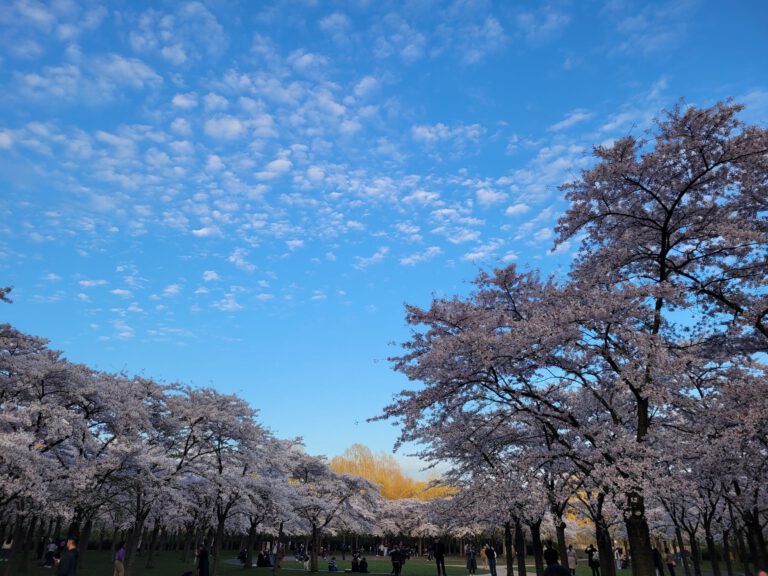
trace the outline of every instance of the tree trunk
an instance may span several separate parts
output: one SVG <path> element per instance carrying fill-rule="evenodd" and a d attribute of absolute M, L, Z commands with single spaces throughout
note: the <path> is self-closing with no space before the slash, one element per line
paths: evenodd
<path fill-rule="evenodd" d="M 93 521 L 91 516 L 89 516 L 84 524 L 80 534 L 80 538 L 78 542 L 78 571 L 84 564 L 83 558 L 87 555 L 88 546 L 93 526 Z"/>
<path fill-rule="evenodd" d="M 566 536 L 566 524 L 561 517 L 555 517 L 556 535 L 558 552 L 561 566 L 568 567 Z"/>
<path fill-rule="evenodd" d="M 601 576 L 616 576 L 616 569 L 611 536 L 606 522 L 601 513 L 598 519 L 595 523 L 595 536 L 598 549 L 598 555 L 600 563 L 600 572 Z"/>
<path fill-rule="evenodd" d="M 160 529 L 160 522 L 159 518 L 156 518 L 152 533 L 148 547 L 147 552 L 147 560 L 145 566 L 148 570 L 149 569 L 153 568 L 153 561 L 154 553 Z"/>
<path fill-rule="evenodd" d="M 541 538 L 541 520 L 536 522 L 528 523 L 529 528 L 531 532 L 534 558 L 537 576 L 543 576 L 544 571 L 543 552 L 543 548 Z"/>
<path fill-rule="evenodd" d="M 312 531 L 311 535 L 312 539 L 312 548 L 310 558 L 310 572 L 318 572 L 318 553 L 320 541 L 320 531 L 314 523 L 312 526 Z"/>
<path fill-rule="evenodd" d="M 699 546 L 694 532 L 686 530 L 688 534 L 691 551 L 691 557 L 695 576 L 702 576 L 701 558 Z"/>
<path fill-rule="evenodd" d="M 756 509 L 742 514 L 743 520 L 752 561 L 756 568 L 755 572 L 758 572 L 761 566 L 768 562 L 768 551 L 766 551 L 766 542 L 762 532 L 762 527 L 759 520 L 759 511 Z"/>
<path fill-rule="evenodd" d="M 712 572 L 713 576 L 721 576 L 719 557 L 718 551 L 716 547 L 714 538 L 709 528 L 705 526 L 705 539 L 710 560 Z"/>
<path fill-rule="evenodd" d="M 225 525 L 226 515 L 217 515 L 217 522 L 216 533 L 213 550 L 213 559 L 211 572 L 212 576 L 218 576 L 218 568 L 221 555 L 223 548 L 223 543 L 225 532 Z"/>
<path fill-rule="evenodd" d="M 512 526 L 510 521 L 504 522 L 504 538 L 505 558 L 508 576 L 514 576 L 514 565 L 513 542 Z"/>
<path fill-rule="evenodd" d="M 685 549 L 684 544 L 682 532 L 679 525 L 675 524 L 675 535 L 677 542 L 678 547 L 680 551 L 681 558 L 683 565 L 685 576 L 691 576 L 691 572 L 690 567 L 688 556 Z"/>
<path fill-rule="evenodd" d="M 256 538 L 256 530 L 258 523 L 252 520 L 250 524 L 249 529 L 247 536 L 245 548 L 246 552 L 246 558 L 244 564 L 244 568 L 248 569 L 253 566 L 253 552 L 255 544 Z"/>
<path fill-rule="evenodd" d="M 730 543 L 730 529 L 723 531 L 723 556 L 725 563 L 728 576 L 735 576 L 734 573 Z"/>
<path fill-rule="evenodd" d="M 283 529 L 284 523 L 281 521 L 279 525 L 278 532 L 276 539 L 274 543 L 274 552 L 272 556 L 272 575 L 276 576 L 277 571 L 278 567 L 279 559 L 281 552 L 281 543 L 283 536 Z M 343 551 L 342 556 L 343 558 Z"/>
<path fill-rule="evenodd" d="M 632 576 L 655 576 L 655 569 L 649 529 L 645 515 L 643 496 L 631 492 L 628 496 L 629 515 L 625 518 L 625 522 L 628 538 L 631 558 Z"/>
<path fill-rule="evenodd" d="M 526 576 L 527 571 L 526 566 L 526 544 L 524 528 L 520 520 L 515 519 L 515 545 L 518 567 L 518 576 Z"/>
<path fill-rule="evenodd" d="M 11 576 L 16 573 L 16 570 L 11 570 L 12 566 L 15 568 L 18 552 L 23 548 L 24 522 L 24 517 L 19 513 L 16 518 L 12 533 L 13 537 L 11 548 L 8 552 L 7 560 L 5 564 L 4 576 Z"/>

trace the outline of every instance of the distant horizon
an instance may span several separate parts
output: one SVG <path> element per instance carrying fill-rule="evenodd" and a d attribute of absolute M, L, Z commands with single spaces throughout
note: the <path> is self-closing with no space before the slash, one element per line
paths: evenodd
<path fill-rule="evenodd" d="M 404 305 L 428 306 L 434 297 L 468 294 L 479 271 L 510 265 L 566 274 L 578 247 L 573 241 L 554 246 L 556 222 L 567 206 L 559 187 L 592 164 L 591 150 L 628 134 L 641 135 L 667 110 L 680 103 L 705 106 L 730 98 L 745 105 L 741 119 L 764 127 L 768 121 L 768 83 L 762 74 L 768 4 L 754 0 L 727 7 L 697 0 L 514 4 L 501 2 L 325 3 L 311 2 L 189 2 L 144 6 L 107 2 L 56 3 L 12 0 L 0 15 L 3 96 L 0 113 L 0 286 L 13 285 L 13 305 L 0 304 L 0 321 L 48 340 L 70 360 L 104 371 L 135 374 L 238 394 L 259 411 L 259 421 L 283 438 L 303 436 L 308 453 L 334 457 L 356 442 L 390 454 L 400 431 L 389 422 L 371 422 L 399 391 L 419 386 L 392 369 L 409 336 Z M 407 445 L 395 454 L 411 476 L 425 477 Z"/>

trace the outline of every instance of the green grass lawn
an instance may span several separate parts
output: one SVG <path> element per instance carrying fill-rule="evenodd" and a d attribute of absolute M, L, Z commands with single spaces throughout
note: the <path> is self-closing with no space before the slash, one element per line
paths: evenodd
<path fill-rule="evenodd" d="M 146 569 L 146 557 L 138 557 L 134 564 L 133 576 L 179 576 L 189 570 L 193 570 L 193 564 L 180 562 L 180 553 L 167 552 L 156 555 L 153 568 Z M 90 550 L 85 558 L 85 564 L 78 572 L 78 576 L 112 576 L 111 553 Z M 412 558 L 404 565 L 403 576 L 436 576 L 435 563 L 422 558 Z M 228 551 L 222 554 L 223 561 L 219 569 L 219 575 L 239 574 L 245 571 L 236 559 L 236 552 Z M 463 557 L 447 557 L 446 562 L 447 576 L 463 576 L 467 574 Z M 370 573 L 389 575 L 391 571 L 391 563 L 388 559 L 384 560 L 366 556 Z M 283 563 L 283 569 L 277 571 L 284 576 L 294 576 L 304 572 L 302 563 L 287 558 Z M 50 576 L 54 570 L 36 565 L 35 561 L 30 561 L 30 570 L 24 574 L 31 576 Z M 351 559 L 341 560 L 340 554 L 336 559 L 340 573 L 351 568 Z M 247 572 L 263 576 L 269 576 L 272 572 L 271 568 L 252 568 Z M 327 574 L 327 562 L 319 558 L 319 572 Z M 11 575 L 22 574 L 16 566 L 12 566 Z M 478 567 L 478 575 L 487 574 L 487 570 Z M 5 568 L 5 563 L 0 563 L 0 575 Z"/>
<path fill-rule="evenodd" d="M 194 568 L 192 562 L 184 563 L 180 561 L 180 552 L 164 552 L 155 556 L 154 565 L 151 569 L 146 568 L 146 557 L 140 557 L 136 559 L 132 576 L 178 576 Z M 85 566 L 78 571 L 78 576 L 111 576 L 112 572 L 111 554 L 109 552 L 89 551 L 85 559 Z M 403 576 L 436 576 L 435 563 L 424 558 L 412 558 L 406 562 L 403 571 Z M 240 574 L 245 571 L 236 559 L 236 553 L 232 551 L 223 552 L 223 561 L 219 569 L 219 576 Z M 373 556 L 366 556 L 370 573 L 388 576 L 391 572 L 391 562 L 387 559 L 378 559 Z M 446 557 L 447 576 L 467 576 L 464 557 Z M 38 566 L 31 560 L 29 572 L 24 573 L 19 571 L 15 564 L 11 566 L 10 574 L 14 576 L 22 574 L 30 576 L 50 576 L 55 570 Z M 282 569 L 277 572 L 282 576 L 298 576 L 304 572 L 302 563 L 286 557 Z M 351 567 L 351 559 L 343 560 L 337 554 L 336 559 L 340 574 Z M 584 560 L 577 567 L 576 576 L 591 576 L 591 571 Z M 253 568 L 246 571 L 259 576 L 271 576 L 272 568 Z M 328 574 L 326 561 L 319 559 L 319 573 Z M 527 570 L 529 574 L 535 573 L 535 568 L 532 563 L 533 559 L 529 556 Z M 478 564 L 478 576 L 487 575 L 488 571 Z M 618 576 L 631 576 L 631 570 L 620 570 Z M 4 573 L 6 565 L 3 561 L 0 565 L 0 576 Z M 682 566 L 678 566 L 678 576 L 684 576 Z M 706 574 L 709 570 L 709 566 L 707 562 L 702 566 Z M 506 559 L 500 558 L 498 564 L 504 567 Z M 517 563 L 514 570 L 517 576 Z"/>

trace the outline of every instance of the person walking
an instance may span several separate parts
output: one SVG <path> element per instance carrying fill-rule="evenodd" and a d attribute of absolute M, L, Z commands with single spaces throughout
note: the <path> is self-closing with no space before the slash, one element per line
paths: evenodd
<path fill-rule="evenodd" d="M 446 576 L 445 559 L 445 547 L 442 541 L 435 539 L 434 546 L 434 555 L 436 563 L 437 569 L 437 576 Z"/>
<path fill-rule="evenodd" d="M 73 537 L 69 537 L 66 542 L 66 548 L 57 562 L 57 567 L 56 576 L 76 576 L 77 572 L 78 562 L 79 557 L 77 549 L 77 540 Z"/>
<path fill-rule="evenodd" d="M 125 542 L 121 541 L 118 545 L 115 553 L 114 560 L 114 565 L 113 576 L 124 576 L 124 565 L 126 553 L 125 546 Z"/>
<path fill-rule="evenodd" d="M 485 552 L 488 563 L 489 570 L 491 576 L 497 576 L 496 565 L 496 553 L 494 548 L 490 544 L 486 543 L 485 546 Z"/>

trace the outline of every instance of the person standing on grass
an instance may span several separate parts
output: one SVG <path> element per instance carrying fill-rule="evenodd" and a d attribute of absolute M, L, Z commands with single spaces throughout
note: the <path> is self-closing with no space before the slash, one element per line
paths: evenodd
<path fill-rule="evenodd" d="M 204 543 L 199 546 L 197 557 L 197 576 L 210 576 L 209 559 L 209 554 L 207 549 Z"/>
<path fill-rule="evenodd" d="M 437 569 L 437 576 L 446 576 L 445 559 L 445 547 L 443 543 L 439 539 L 435 539 L 434 546 L 434 555 L 436 563 Z"/>
<path fill-rule="evenodd" d="M 676 564 L 673 552 L 667 547 L 665 550 L 665 562 L 667 566 L 670 576 L 675 576 L 675 568 Z"/>
<path fill-rule="evenodd" d="M 490 544 L 486 543 L 485 546 L 485 552 L 491 576 L 497 576 L 496 565 L 496 553 L 494 548 Z"/>
<path fill-rule="evenodd" d="M 597 548 L 592 544 L 591 544 L 584 550 L 588 557 L 588 564 L 592 572 L 592 576 L 600 576 L 600 564 L 599 559 L 595 556 L 598 552 Z"/>
<path fill-rule="evenodd" d="M 475 575 L 477 567 L 476 556 L 475 550 L 473 544 L 467 544 L 465 547 L 466 567 L 467 567 L 469 575 Z"/>
<path fill-rule="evenodd" d="M 577 563 L 577 558 L 576 553 L 572 545 L 569 545 L 567 551 L 567 560 L 568 568 L 570 572 L 571 576 L 575 576 Z"/>
<path fill-rule="evenodd" d="M 69 537 L 66 542 L 66 550 L 61 555 L 57 563 L 57 567 L 56 576 L 76 576 L 77 573 L 78 561 L 77 540 L 73 537 Z"/>
<path fill-rule="evenodd" d="M 124 564 L 126 552 L 125 547 L 125 542 L 121 541 L 118 545 L 115 553 L 114 560 L 114 567 L 113 576 L 124 576 Z"/>

